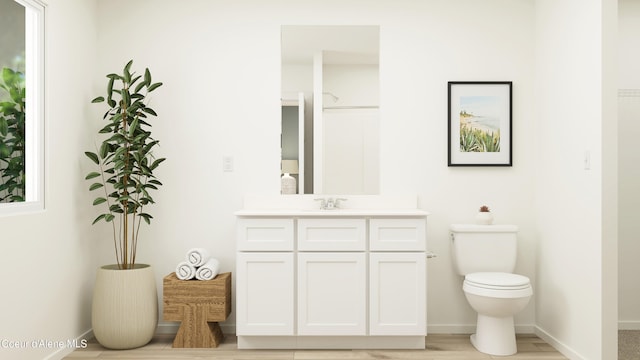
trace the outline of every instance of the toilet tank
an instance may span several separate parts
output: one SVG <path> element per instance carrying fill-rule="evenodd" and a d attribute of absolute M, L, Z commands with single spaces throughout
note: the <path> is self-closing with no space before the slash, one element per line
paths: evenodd
<path fill-rule="evenodd" d="M 477 272 L 503 272 L 512 273 L 515 269 L 517 257 L 517 225 L 485 225 L 463 224 L 451 224 L 450 229 L 450 238 L 453 261 L 455 270 L 461 275 Z"/>

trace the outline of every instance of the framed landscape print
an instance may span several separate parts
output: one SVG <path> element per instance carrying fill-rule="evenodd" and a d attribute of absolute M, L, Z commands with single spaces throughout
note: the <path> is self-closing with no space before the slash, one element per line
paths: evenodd
<path fill-rule="evenodd" d="M 448 166 L 512 166 L 512 82 L 448 82 Z"/>

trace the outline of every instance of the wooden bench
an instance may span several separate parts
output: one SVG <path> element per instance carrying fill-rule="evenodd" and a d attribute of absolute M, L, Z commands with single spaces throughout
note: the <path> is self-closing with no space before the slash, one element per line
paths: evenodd
<path fill-rule="evenodd" d="M 216 278 L 207 281 L 191 280 L 179 280 L 173 272 L 163 278 L 163 321 L 182 321 L 173 343 L 173 348 L 206 348 L 217 347 L 225 337 L 217 322 L 226 320 L 231 311 L 231 272 L 219 274 Z"/>

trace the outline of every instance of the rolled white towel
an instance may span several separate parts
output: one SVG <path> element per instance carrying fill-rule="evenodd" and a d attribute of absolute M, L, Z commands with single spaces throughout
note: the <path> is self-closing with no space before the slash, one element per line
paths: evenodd
<path fill-rule="evenodd" d="M 191 248 L 187 253 L 186 257 L 188 262 L 192 265 L 196 267 L 202 266 L 204 264 L 210 259 L 210 255 L 209 251 L 203 248 Z"/>
<path fill-rule="evenodd" d="M 196 279 L 201 280 L 212 280 L 218 275 L 219 271 L 220 265 L 218 260 L 214 258 L 210 258 L 207 262 L 196 270 Z"/>
<path fill-rule="evenodd" d="M 183 261 L 178 264 L 176 268 L 176 277 L 181 280 L 187 280 L 192 279 L 195 277 L 196 273 L 196 267 L 191 264 L 185 261 Z"/>

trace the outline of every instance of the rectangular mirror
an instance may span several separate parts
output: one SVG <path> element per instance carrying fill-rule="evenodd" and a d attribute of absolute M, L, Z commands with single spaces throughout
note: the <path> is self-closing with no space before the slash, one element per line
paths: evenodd
<path fill-rule="evenodd" d="M 282 183 L 286 189 L 292 177 L 296 182 L 296 193 L 319 194 L 379 194 L 379 26 L 282 26 L 282 73 L 283 124 L 282 131 Z M 297 128 L 290 127 L 293 120 L 285 120 L 286 115 L 296 112 L 286 107 L 301 96 L 295 94 L 302 94 L 303 104 L 302 111 L 298 112 Z M 285 147 L 286 138 L 291 145 L 294 131 L 298 136 L 298 151 L 295 155 Z M 292 169 L 293 161 L 297 161 L 297 174 L 285 173 L 285 167 Z M 283 193 L 293 193 L 283 189 Z"/>

